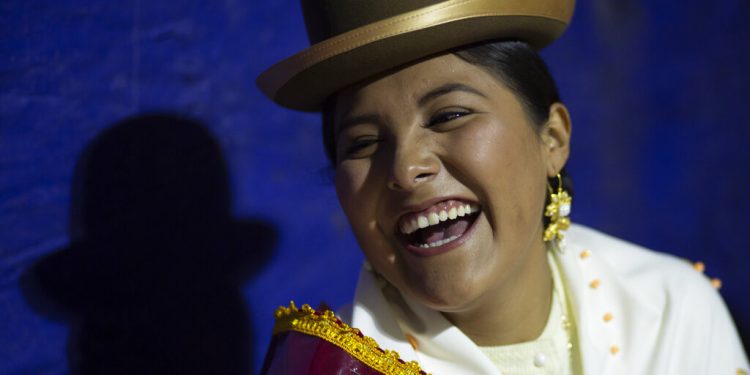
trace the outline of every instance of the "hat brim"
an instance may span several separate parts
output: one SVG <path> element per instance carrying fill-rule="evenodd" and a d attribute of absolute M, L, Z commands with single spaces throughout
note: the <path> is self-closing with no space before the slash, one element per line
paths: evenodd
<path fill-rule="evenodd" d="M 257 77 L 257 85 L 268 97 L 281 106 L 302 111 L 319 111 L 326 97 L 350 85 L 394 68 L 419 59 L 461 46 L 494 39 L 515 39 L 523 41 L 538 49 L 547 45 L 560 36 L 569 22 L 573 12 L 574 0 L 512 1 L 484 0 L 451 0 L 364 26 L 328 39 L 276 64 Z"/>

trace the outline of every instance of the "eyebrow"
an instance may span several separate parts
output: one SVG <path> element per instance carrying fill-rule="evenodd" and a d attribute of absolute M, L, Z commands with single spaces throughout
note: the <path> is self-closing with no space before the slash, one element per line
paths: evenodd
<path fill-rule="evenodd" d="M 429 102 L 439 97 L 456 91 L 465 92 L 477 95 L 486 98 L 486 95 L 475 89 L 466 85 L 458 83 L 449 83 L 444 85 L 443 85 L 436 88 L 423 95 L 417 102 L 420 107 L 424 106 Z"/>

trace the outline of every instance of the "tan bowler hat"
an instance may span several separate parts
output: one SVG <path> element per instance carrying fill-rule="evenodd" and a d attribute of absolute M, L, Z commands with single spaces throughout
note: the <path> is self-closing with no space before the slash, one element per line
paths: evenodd
<path fill-rule="evenodd" d="M 263 93 L 281 106 L 302 111 L 318 111 L 328 96 L 352 84 L 399 66 L 442 51 L 486 40 L 501 39 L 515 39 L 525 41 L 538 50 L 549 44 L 561 35 L 571 19 L 575 0 L 302 0 L 302 7 L 309 37 L 312 46 L 270 67 L 258 77 L 256 83 Z"/>

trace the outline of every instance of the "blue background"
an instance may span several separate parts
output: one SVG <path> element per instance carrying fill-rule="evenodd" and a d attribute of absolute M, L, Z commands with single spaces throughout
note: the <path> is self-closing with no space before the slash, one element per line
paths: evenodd
<path fill-rule="evenodd" d="M 242 349 L 231 359 L 239 363 L 234 373 L 257 372 L 270 336 L 274 309 L 290 300 L 338 307 L 352 297 L 361 257 L 328 179 L 317 116 L 280 109 L 262 96 L 252 83 L 261 70 L 308 45 L 296 0 L 244 1 L 24 1 L 0 1 L 0 374 L 70 374 L 69 355 L 80 345 L 81 307 L 45 308 L 49 296 L 25 283 L 37 265 L 66 253 L 86 254 L 83 261 L 52 268 L 75 280 L 69 271 L 108 263 L 101 273 L 111 284 L 102 284 L 96 302 L 134 279 L 136 292 L 145 291 L 160 272 L 181 282 L 170 287 L 169 304 L 180 307 L 153 314 L 197 329 L 171 338 L 175 324 L 161 332 L 141 332 L 138 339 L 157 339 L 173 355 L 187 357 L 187 346 L 177 341 L 204 340 L 213 327 L 201 317 L 217 317 L 219 306 L 234 306 L 232 318 L 224 322 L 246 333 L 224 343 Z M 570 171 L 577 187 L 572 219 L 636 243 L 707 264 L 706 274 L 723 280 L 722 293 L 745 337 L 750 335 L 750 307 L 747 278 L 750 214 L 750 135 L 748 93 L 750 86 L 750 3 L 744 0 L 694 1 L 580 0 L 572 25 L 559 42 L 543 51 L 573 117 L 574 133 Z M 176 275 L 186 261 L 183 253 L 126 252 L 125 263 L 159 261 L 154 269 L 118 267 L 118 256 L 99 248 L 82 253 L 77 242 L 92 243 L 91 236 L 80 231 L 81 196 L 77 168 L 93 179 L 102 175 L 116 181 L 118 168 L 104 165 L 87 169 L 83 152 L 126 117 L 149 112 L 179 114 L 195 119 L 206 132 L 196 138 L 226 164 L 226 174 L 215 176 L 221 197 L 231 200 L 224 213 L 235 221 L 261 223 L 253 230 L 276 234 L 276 241 L 266 247 L 249 242 L 242 275 L 216 287 L 230 297 L 213 299 L 214 290 L 199 292 L 201 280 L 211 285 L 220 272 Z M 104 148 L 159 147 L 162 142 L 180 144 L 180 130 L 146 142 L 148 132 L 109 141 Z M 175 189 L 191 194 L 194 180 L 169 168 L 135 176 L 145 180 L 167 174 Z M 124 192 L 113 186 L 96 190 L 100 200 L 155 198 L 147 191 L 125 199 L 107 191 Z M 138 302 L 139 295 L 121 299 L 117 294 L 109 301 L 116 311 L 126 303 L 165 306 L 164 301 Z M 109 321 L 96 318 L 98 305 L 87 306 L 83 326 L 95 319 L 100 334 Z M 195 155 L 171 161 L 184 169 L 207 164 Z M 215 264 L 209 245 L 196 265 Z M 127 321 L 118 334 L 145 321 L 112 319 L 111 325 Z M 195 306 L 211 300 L 201 311 L 174 295 L 195 297 Z M 78 290 L 65 283 L 61 293 L 78 294 Z M 99 159 L 118 162 L 117 155 L 110 154 Z M 145 209 L 137 213 L 162 217 Z M 152 240 L 162 233 L 147 233 Z"/>

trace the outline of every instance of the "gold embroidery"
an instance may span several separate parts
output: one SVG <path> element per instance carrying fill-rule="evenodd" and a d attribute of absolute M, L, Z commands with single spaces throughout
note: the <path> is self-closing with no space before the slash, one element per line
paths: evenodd
<path fill-rule="evenodd" d="M 289 331 L 296 331 L 321 338 L 335 345 L 370 367 L 385 374 L 402 375 L 425 375 L 416 361 L 406 362 L 400 359 L 398 353 L 394 351 L 381 349 L 375 340 L 362 334 L 360 330 L 349 326 L 337 319 L 332 311 L 328 310 L 319 313 L 305 303 L 299 310 L 292 301 L 289 307 L 280 306 L 275 312 L 276 322 L 272 334 Z"/>

